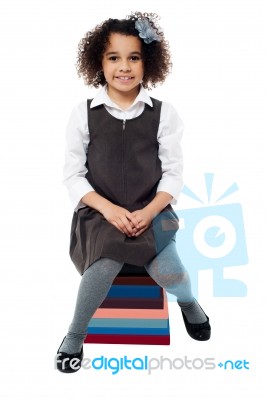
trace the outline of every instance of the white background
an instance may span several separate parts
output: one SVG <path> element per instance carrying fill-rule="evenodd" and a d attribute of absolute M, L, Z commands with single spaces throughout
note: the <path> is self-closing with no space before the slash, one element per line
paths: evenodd
<path fill-rule="evenodd" d="M 5 399 L 70 399 L 79 397 L 98 399 L 114 398 L 141 399 L 202 399 L 262 399 L 265 392 L 265 298 L 265 212 L 263 190 L 265 185 L 266 69 L 266 3 L 262 0 L 177 0 L 124 2 L 120 0 L 104 1 L 77 0 L 61 1 L 6 0 L 1 2 L 0 18 L 1 68 L 1 143 L 0 147 L 1 179 L 1 359 L 1 397 Z M 213 298 L 211 270 L 200 273 L 200 301 L 212 322 L 212 339 L 204 343 L 193 341 L 186 333 L 177 305 L 170 302 L 171 346 L 153 346 L 85 345 L 85 357 L 141 357 L 196 358 L 214 357 L 216 361 L 245 359 L 250 362 L 250 370 L 170 370 L 168 366 L 149 375 L 144 371 L 122 371 L 115 376 L 109 371 L 80 370 L 77 374 L 62 374 L 54 369 L 53 359 L 71 320 L 80 278 L 68 256 L 69 235 L 72 209 L 62 182 L 65 126 L 74 104 L 96 94 L 78 79 L 75 69 L 77 44 L 85 32 L 109 17 L 122 18 L 134 10 L 159 13 L 161 24 L 170 43 L 174 65 L 172 74 L 163 86 L 151 92 L 153 96 L 173 103 L 185 124 L 183 144 L 185 160 L 185 182 L 199 195 L 203 189 L 203 173 L 215 172 L 216 192 L 220 194 L 235 181 L 241 189 L 227 200 L 240 202 L 243 209 L 249 257 L 249 265 L 226 269 L 226 276 L 242 279 L 249 289 L 246 298 Z M 181 195 L 179 207 L 190 204 L 187 197 Z"/>

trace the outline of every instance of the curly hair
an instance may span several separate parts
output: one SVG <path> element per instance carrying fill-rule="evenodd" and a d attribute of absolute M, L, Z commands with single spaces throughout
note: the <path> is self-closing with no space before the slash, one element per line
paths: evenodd
<path fill-rule="evenodd" d="M 78 44 L 78 60 L 76 66 L 79 78 L 82 76 L 86 84 L 97 88 L 106 84 L 105 78 L 102 69 L 102 63 L 103 55 L 107 47 L 111 33 L 119 33 L 123 35 L 138 37 L 141 42 L 144 67 L 144 72 L 143 83 L 144 88 L 149 89 L 156 86 L 156 84 L 164 82 L 172 67 L 171 58 L 168 41 L 165 40 L 163 32 L 157 23 L 158 15 L 153 13 L 132 12 L 130 16 L 120 20 L 111 18 L 98 25 L 92 30 L 87 32 Z M 146 18 L 151 26 L 160 37 L 161 41 L 154 41 L 148 44 L 143 41 L 139 36 L 139 32 L 135 27 L 135 21 Z"/>

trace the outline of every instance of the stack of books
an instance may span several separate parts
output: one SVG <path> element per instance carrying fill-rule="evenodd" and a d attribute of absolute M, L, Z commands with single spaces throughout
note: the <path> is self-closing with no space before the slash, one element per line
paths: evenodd
<path fill-rule="evenodd" d="M 84 343 L 128 344 L 170 345 L 170 333 L 168 307 L 167 296 L 165 290 L 160 287 L 147 273 L 144 267 L 131 266 L 126 263 L 114 282 L 106 298 L 91 319 L 88 326 L 87 333 Z"/>

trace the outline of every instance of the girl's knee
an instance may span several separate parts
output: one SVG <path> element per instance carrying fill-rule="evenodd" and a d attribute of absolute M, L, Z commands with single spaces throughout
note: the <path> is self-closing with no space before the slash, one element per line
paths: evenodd
<path fill-rule="evenodd" d="M 114 260 L 106 258 L 101 258 L 96 261 L 89 267 L 87 269 L 84 273 L 84 275 L 95 275 L 93 276 L 100 274 L 102 278 L 107 278 L 114 279 L 116 276 L 121 270 L 123 266 L 123 263 L 118 262 Z"/>
<path fill-rule="evenodd" d="M 158 268 L 154 268 L 150 267 L 145 269 L 147 270 L 147 271 L 157 284 L 166 289 L 177 285 L 185 283 L 189 281 L 189 276 L 186 270 L 177 271 L 171 272 L 173 271 L 160 271 L 160 269 Z"/>

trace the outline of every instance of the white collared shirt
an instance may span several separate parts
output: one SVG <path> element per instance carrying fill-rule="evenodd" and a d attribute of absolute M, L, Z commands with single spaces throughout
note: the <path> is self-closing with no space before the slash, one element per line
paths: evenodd
<path fill-rule="evenodd" d="M 87 101 L 83 101 L 76 106 L 72 111 L 67 125 L 66 134 L 65 162 L 63 173 L 64 178 L 63 183 L 67 188 L 74 210 L 78 209 L 86 205 L 80 199 L 86 194 L 94 190 L 85 177 L 87 170 L 85 166 L 87 158 L 87 149 L 90 138 L 88 127 L 87 112 Z M 162 104 L 159 127 L 157 135 L 159 145 L 158 156 L 161 160 L 162 176 L 157 188 L 157 192 L 162 191 L 166 192 L 173 196 L 172 204 L 176 204 L 178 198 L 183 186 L 183 180 L 182 176 L 183 168 L 183 163 L 182 150 L 180 144 L 183 132 L 183 123 L 173 106 L 168 103 L 162 102 Z M 145 103 L 153 107 L 152 101 L 143 87 L 131 106 L 126 109 L 122 109 L 109 98 L 105 85 L 98 93 L 92 101 L 90 107 L 94 107 L 103 104 L 107 111 L 116 118 L 125 120 L 134 118 L 138 116 L 144 111 Z"/>

